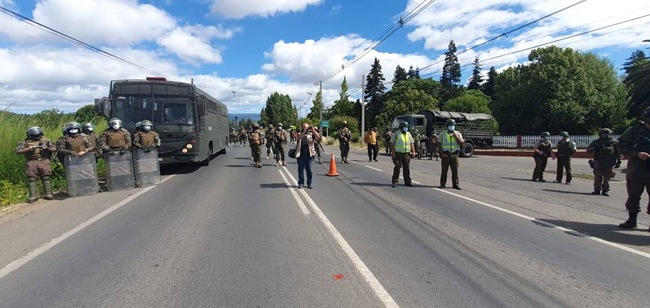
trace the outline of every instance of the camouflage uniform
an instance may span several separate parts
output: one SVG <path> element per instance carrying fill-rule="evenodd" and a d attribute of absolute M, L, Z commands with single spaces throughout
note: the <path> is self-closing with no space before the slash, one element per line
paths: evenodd
<path fill-rule="evenodd" d="M 280 166 L 280 164 L 285 165 L 285 148 L 284 148 L 287 142 L 286 133 L 283 129 L 279 128 L 276 128 L 274 132 L 274 145 L 276 162 L 276 166 Z"/>
<path fill-rule="evenodd" d="M 125 129 L 121 128 L 116 130 L 109 128 L 103 132 L 100 138 L 101 142 L 101 147 L 104 152 L 109 154 L 115 152 L 113 151 L 118 151 L 122 152 L 129 149 L 132 145 L 132 141 L 130 133 Z"/>
<path fill-rule="evenodd" d="M 159 148 L 161 143 L 158 132 L 152 131 L 138 131 L 134 136 L 133 143 L 134 147 L 138 149 Z"/>
<path fill-rule="evenodd" d="M 267 156 L 267 161 L 269 158 L 271 153 L 274 153 L 273 145 L 274 143 L 274 135 L 273 128 L 270 124 L 264 136 L 266 142 Z"/>
<path fill-rule="evenodd" d="M 253 160 L 255 163 L 256 167 L 260 168 L 262 167 L 261 158 L 261 149 L 262 149 L 261 145 L 264 144 L 264 139 L 258 125 L 254 125 L 252 131 L 249 135 L 249 142 L 253 156 Z"/>
<path fill-rule="evenodd" d="M 53 199 L 53 196 L 51 186 L 51 164 L 50 159 L 52 155 L 57 150 L 55 145 L 48 139 L 41 135 L 40 139 L 36 140 L 29 138 L 22 140 L 15 149 L 15 153 L 21 155 L 25 155 L 26 161 L 26 175 L 28 179 L 30 197 L 27 202 L 32 203 L 38 199 L 37 182 L 39 178 L 42 180 L 45 191 L 45 199 Z"/>

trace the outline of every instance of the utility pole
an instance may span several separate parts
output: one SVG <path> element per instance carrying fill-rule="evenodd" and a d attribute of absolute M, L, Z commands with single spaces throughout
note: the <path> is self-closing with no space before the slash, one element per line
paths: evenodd
<path fill-rule="evenodd" d="M 321 95 L 321 107 L 319 111 L 319 125 L 321 133 L 323 131 L 322 128 L 321 124 L 323 119 L 323 114 L 324 102 L 322 98 L 322 81 L 320 81 L 319 84 L 320 84 L 320 88 L 319 92 Z"/>
<path fill-rule="evenodd" d="M 363 147 L 365 142 L 364 143 L 365 129 L 365 75 L 362 75 L 361 91 L 362 95 L 361 100 L 361 108 L 362 106 L 361 113 L 361 139 L 360 137 L 361 143 L 361 147 Z"/>

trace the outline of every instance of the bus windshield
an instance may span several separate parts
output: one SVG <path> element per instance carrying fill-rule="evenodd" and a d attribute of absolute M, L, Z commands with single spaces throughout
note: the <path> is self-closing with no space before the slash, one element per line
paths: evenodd
<path fill-rule="evenodd" d="M 113 115 L 119 118 L 126 124 L 132 124 L 147 119 L 151 120 L 156 125 L 165 124 L 188 125 L 193 125 L 196 123 L 194 111 L 194 105 L 191 99 L 187 98 L 157 98 L 141 96 L 121 96 L 114 102 Z"/>

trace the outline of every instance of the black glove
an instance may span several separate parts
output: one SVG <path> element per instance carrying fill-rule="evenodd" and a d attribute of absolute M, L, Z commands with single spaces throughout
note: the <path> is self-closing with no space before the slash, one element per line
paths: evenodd
<path fill-rule="evenodd" d="M 108 154 L 112 156 L 113 155 L 115 154 L 114 150 L 110 149 L 108 150 Z"/>
<path fill-rule="evenodd" d="M 124 149 L 122 149 L 118 152 L 122 155 L 126 153 L 126 150 Z"/>

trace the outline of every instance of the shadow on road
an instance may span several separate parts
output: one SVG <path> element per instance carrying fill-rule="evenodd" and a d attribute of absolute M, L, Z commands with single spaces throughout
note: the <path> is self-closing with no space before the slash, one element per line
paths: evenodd
<path fill-rule="evenodd" d="M 551 189 L 541 189 L 544 191 L 559 193 L 567 194 L 580 195 L 585 195 L 590 196 L 591 194 L 591 192 L 584 192 L 570 191 Z M 562 185 L 564 185 L 563 183 Z M 598 197 L 597 195 L 596 197 Z"/>
<path fill-rule="evenodd" d="M 168 165 L 162 165 L 161 168 L 161 175 L 183 174 L 189 174 L 194 172 L 201 168 L 202 167 L 198 165 L 176 164 L 170 164 Z"/>
<path fill-rule="evenodd" d="M 352 182 L 351 185 L 363 186 L 367 186 L 380 187 L 392 186 L 392 184 L 388 183 L 379 183 L 361 182 Z M 403 186 L 401 183 L 400 186 Z"/>
<path fill-rule="evenodd" d="M 233 168 L 247 168 L 245 167 L 254 168 L 258 168 L 255 165 L 251 164 L 249 165 L 225 165 L 226 167 Z"/>
<path fill-rule="evenodd" d="M 519 181 L 532 182 L 532 180 L 530 179 L 519 178 L 505 177 L 500 177 L 501 179 L 512 180 Z"/>
<path fill-rule="evenodd" d="M 279 188 L 286 189 L 288 188 L 287 184 L 283 183 L 262 183 L 264 184 L 260 184 L 260 188 L 267 188 L 274 189 Z"/>
<path fill-rule="evenodd" d="M 567 228 L 595 237 L 612 242 L 636 246 L 646 246 L 650 245 L 650 233 L 645 229 L 638 229 L 630 231 L 625 231 L 625 232 L 616 225 L 604 224 L 598 224 L 570 221 L 542 219 L 538 219 L 541 221 L 551 223 L 555 225 Z"/>

